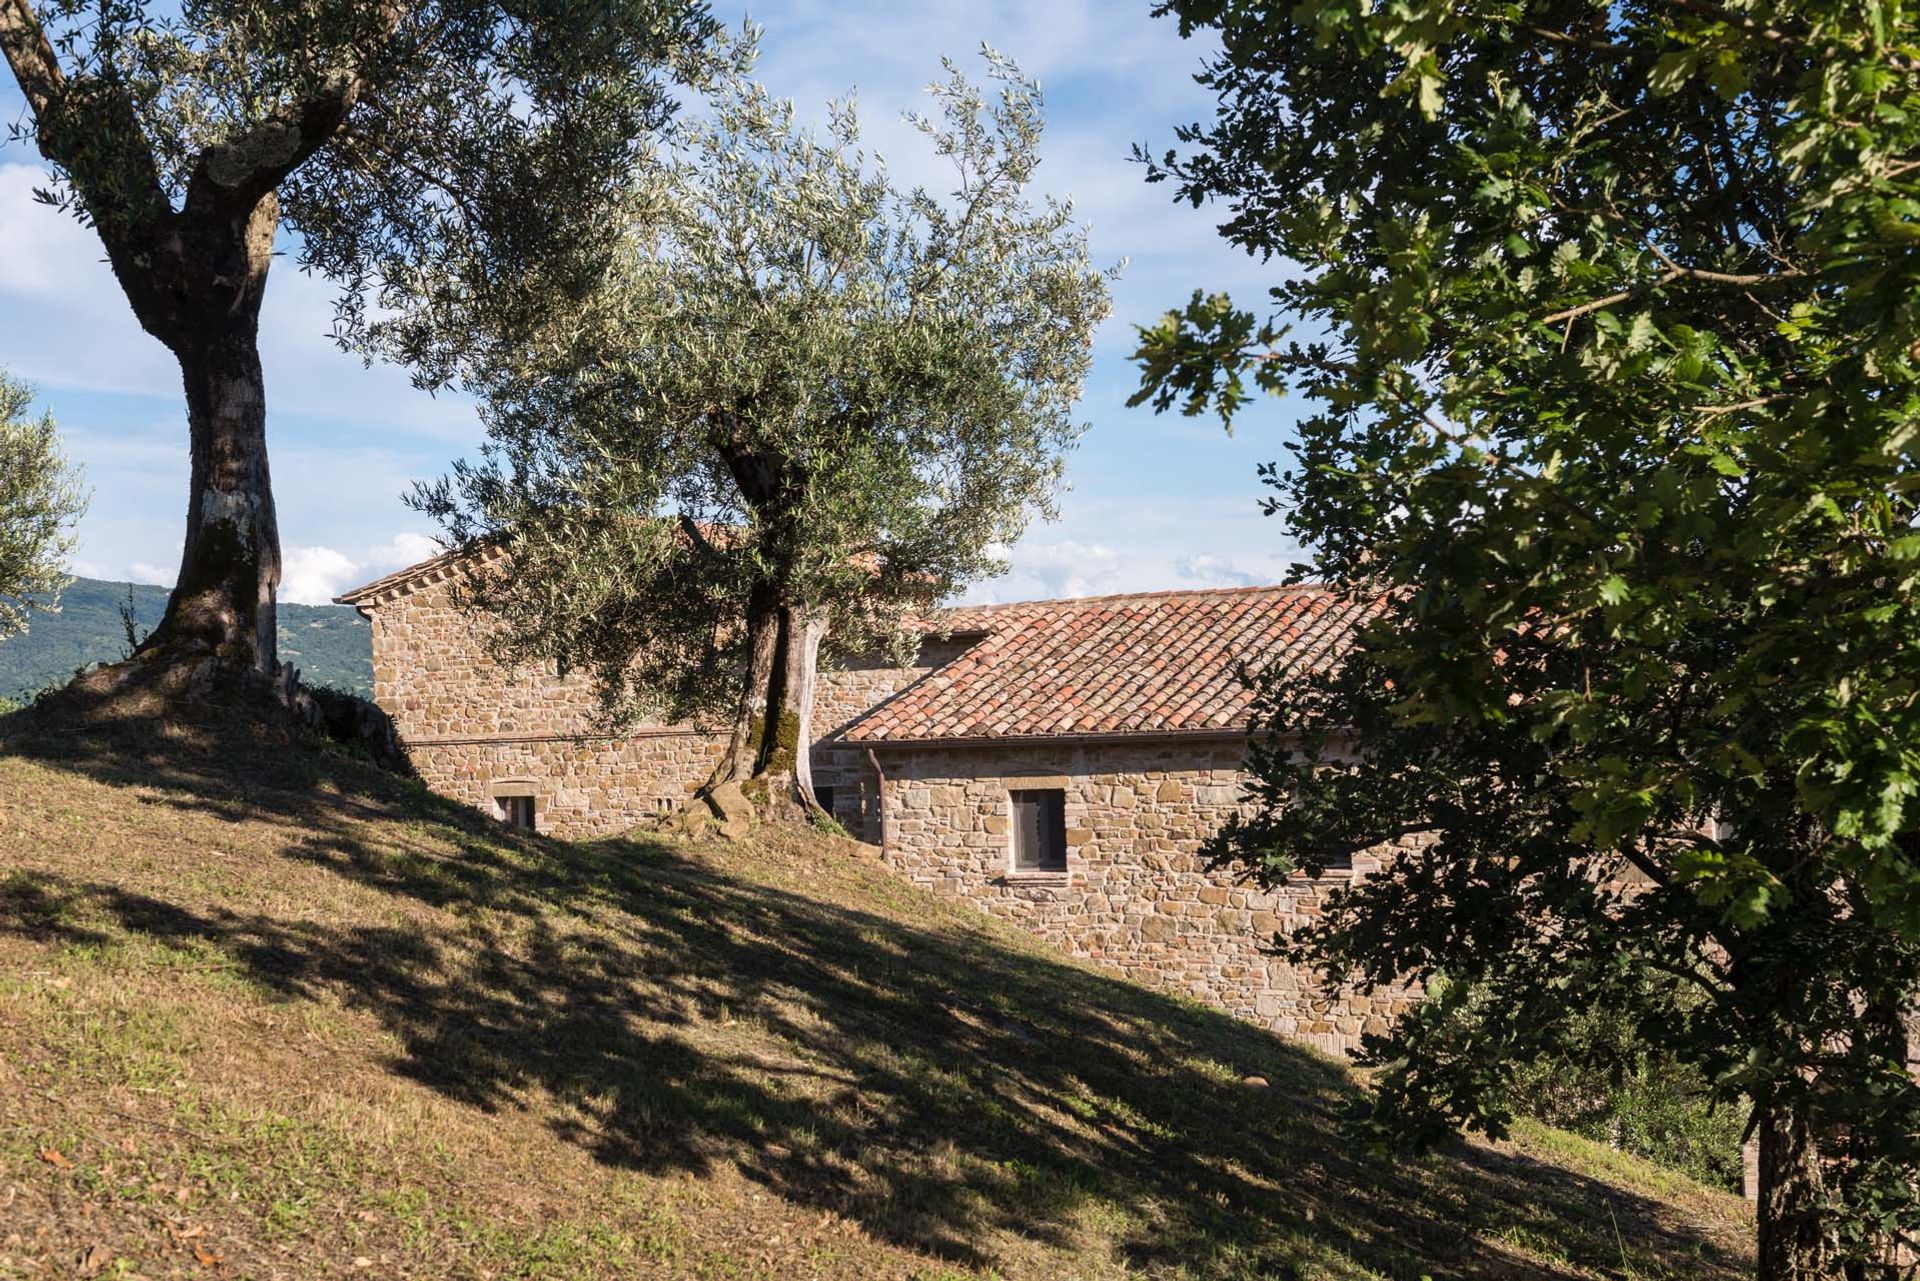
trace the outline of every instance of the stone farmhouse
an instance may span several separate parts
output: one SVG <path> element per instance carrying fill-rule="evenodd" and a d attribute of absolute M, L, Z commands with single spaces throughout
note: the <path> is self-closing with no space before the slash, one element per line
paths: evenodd
<path fill-rule="evenodd" d="M 813 775 L 820 802 L 899 874 L 1009 919 L 1067 952 L 1220 1007 L 1270 1029 L 1338 1053 L 1406 1006 L 1410 994 L 1325 992 L 1271 952 L 1271 938 L 1316 915 L 1331 883 L 1378 867 L 1367 855 L 1325 877 L 1262 890 L 1206 868 L 1199 847 L 1242 804 L 1241 769 L 1252 702 L 1235 669 L 1247 657 L 1299 667 L 1336 659 L 1363 611 L 1311 586 L 1165 592 L 951 609 L 931 617 L 910 667 L 875 659 L 823 664 L 814 714 Z M 725 737 L 678 725 L 646 726 L 616 737 L 595 729 L 593 695 L 582 678 L 503 669 L 488 657 L 477 623 L 451 600 L 458 561 L 440 556 L 339 596 L 371 619 L 376 700 L 392 717 L 415 767 L 429 786 L 504 821 L 570 839 L 622 832 L 687 803 L 705 782 Z"/>

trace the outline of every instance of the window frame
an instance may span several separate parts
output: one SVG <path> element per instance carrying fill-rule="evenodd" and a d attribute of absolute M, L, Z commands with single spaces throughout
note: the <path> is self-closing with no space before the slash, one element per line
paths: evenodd
<path fill-rule="evenodd" d="M 1060 786 L 1013 786 L 1014 780 L 1009 780 L 1008 792 L 1009 812 L 1009 874 L 1017 877 L 1060 878 L 1069 874 L 1065 805 L 1066 789 Z M 1024 820 L 1023 807 L 1028 804 L 1036 806 L 1036 816 L 1033 825 L 1033 862 L 1023 861 L 1023 854 L 1029 852 L 1027 837 L 1028 825 Z"/>
<path fill-rule="evenodd" d="M 500 811 L 502 820 L 508 827 L 521 831 L 538 832 L 538 807 L 536 797 L 530 793 L 515 793 L 496 796 L 495 801 Z M 520 814 L 524 808 L 525 822 L 520 821 Z"/>

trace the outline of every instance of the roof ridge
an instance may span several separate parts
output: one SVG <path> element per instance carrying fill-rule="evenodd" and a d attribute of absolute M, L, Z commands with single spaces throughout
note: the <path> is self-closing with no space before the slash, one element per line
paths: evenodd
<path fill-rule="evenodd" d="M 1291 584 L 1267 584 L 1203 588 L 1163 588 L 1088 596 L 1034 599 L 940 607 L 936 612 L 945 614 L 994 611 L 1037 606 L 1078 607 L 1121 601 L 1140 601 L 1211 596 L 1278 594 L 1333 594 L 1336 589 L 1323 582 L 1304 582 Z"/>

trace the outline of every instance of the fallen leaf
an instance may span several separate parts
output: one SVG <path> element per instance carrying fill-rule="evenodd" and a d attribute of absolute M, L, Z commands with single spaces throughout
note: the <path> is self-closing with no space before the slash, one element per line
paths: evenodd
<path fill-rule="evenodd" d="M 358 1256 L 353 1261 L 353 1266 L 362 1269 L 371 1267 L 372 1263 L 371 1257 L 363 1256 Z"/>
<path fill-rule="evenodd" d="M 223 1261 L 223 1255 L 216 1251 L 209 1251 L 196 1244 L 193 1248 L 194 1255 L 201 1265 L 209 1267 L 215 1266 Z"/>
<path fill-rule="evenodd" d="M 38 1154 L 40 1159 L 44 1162 L 60 1169 L 69 1169 L 73 1168 L 74 1163 L 56 1149 L 48 1148 L 41 1150 Z"/>
<path fill-rule="evenodd" d="M 105 1244 L 95 1244 L 86 1253 L 79 1266 L 79 1275 L 86 1277 L 94 1276 L 101 1272 L 112 1259 L 112 1251 Z"/>

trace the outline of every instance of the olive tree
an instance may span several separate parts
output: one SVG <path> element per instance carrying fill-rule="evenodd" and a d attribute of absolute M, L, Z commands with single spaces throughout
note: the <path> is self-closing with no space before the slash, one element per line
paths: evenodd
<path fill-rule="evenodd" d="M 63 457 L 52 413 L 30 418 L 28 411 L 34 397 L 31 388 L 0 371 L 0 640 L 25 630 L 32 610 L 56 607 L 60 591 L 70 582 L 64 566 L 73 545 L 73 528 L 88 503 L 77 469 Z"/>
<path fill-rule="evenodd" d="M 1402 1137 L 1503 1125 L 1514 1072 L 1568 1045 L 1584 1011 L 1604 1010 L 1711 1081 L 1724 1105 L 1750 1112 L 1760 1155 L 1758 1257 L 1764 1279 L 1867 1275 L 1920 1235 L 1920 1111 L 1909 1033 L 1920 976 L 1920 607 L 1920 19 L 1910 6 L 1811 0 L 1512 3 L 1172 0 L 1158 8 L 1221 38 L 1204 71 L 1219 108 L 1151 166 L 1187 200 L 1223 202 L 1230 241 L 1294 265 L 1260 309 L 1202 295 L 1143 335 L 1144 399 L 1228 414 L 1259 387 L 1306 396 L 1294 465 L 1270 471 L 1276 511 L 1312 555 L 1307 571 L 1378 602 L 1379 618 L 1338 673 L 1261 683 L 1267 736 L 1252 757 L 1258 815 L 1228 832 L 1218 852 L 1269 879 L 1406 832 L 1433 839 L 1332 900 L 1324 919 L 1291 940 L 1298 956 L 1365 983 L 1442 976 L 1435 997 L 1370 1044 L 1384 1123 Z"/>
<path fill-rule="evenodd" d="M 812 806 L 807 764 L 814 671 L 823 637 L 850 649 L 900 640 L 903 617 L 1000 567 L 999 549 L 1051 504 L 1065 454 L 1081 432 L 1072 415 L 1109 294 L 1068 205 L 1032 194 L 1043 117 L 1037 85 L 989 49 L 998 95 L 987 99 L 955 70 L 931 89 L 939 111 L 912 121 L 953 174 L 950 194 L 903 188 L 859 148 L 854 108 L 836 103 L 825 136 L 796 125 L 793 109 L 741 74 L 725 80 L 701 120 L 689 119 L 628 204 L 617 260 L 599 289 L 529 325 L 497 326 L 514 309 L 491 299 L 484 282 L 439 291 L 473 299 L 496 339 L 458 375 L 483 398 L 490 435 L 484 458 L 416 494 L 459 548 L 495 547 L 507 568 L 469 576 L 470 603 L 495 615 L 501 657 L 590 670 L 612 723 L 649 713 L 731 726 L 732 738 L 714 779 L 767 777 L 773 796 Z"/>
<path fill-rule="evenodd" d="M 180 4 L 130 0 L 0 0 L 0 46 L 29 108 L 24 126 L 55 174 L 45 198 L 92 227 L 140 325 L 178 359 L 184 383 L 191 467 L 182 566 L 165 615 L 135 656 L 135 670 L 278 674 L 274 600 L 282 565 L 268 465 L 266 397 L 257 340 L 259 311 L 273 260 L 290 242 L 301 264 L 340 283 L 345 333 L 361 327 L 368 293 L 451 255 L 509 274 L 532 257 L 552 262 L 592 242 L 593 211 L 671 110 L 670 73 L 697 74 L 712 25 L 701 5 L 678 0 L 540 0 L 506 5 L 477 0 L 217 0 Z"/>

